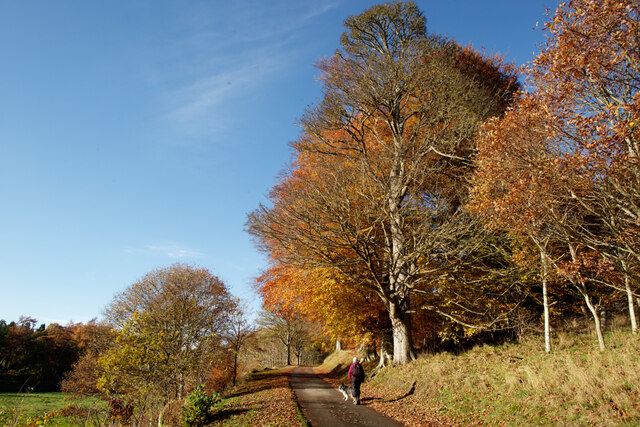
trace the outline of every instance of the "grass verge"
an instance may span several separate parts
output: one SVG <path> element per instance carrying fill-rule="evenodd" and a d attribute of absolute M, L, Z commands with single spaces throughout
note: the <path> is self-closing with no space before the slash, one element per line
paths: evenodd
<path fill-rule="evenodd" d="M 371 395 L 371 404 L 375 409 L 410 425 L 479 425 L 506 426 L 523 425 L 622 426 L 640 425 L 640 341 L 628 333 L 612 333 L 607 337 L 609 349 L 601 354 L 590 334 L 557 334 L 552 354 L 543 353 L 540 340 L 497 346 L 483 346 L 459 355 L 445 353 L 425 356 L 410 364 L 382 369 L 371 381 L 363 384 L 363 395 Z"/>
<path fill-rule="evenodd" d="M 307 426 L 306 422 L 299 410 L 289 385 L 289 374 L 293 367 L 274 370 L 266 370 L 252 373 L 239 384 L 235 389 L 212 408 L 209 425 L 232 426 L 247 426 L 251 425 L 270 426 Z M 107 403 L 97 398 L 78 398 L 73 395 L 62 393 L 32 393 L 24 394 L 0 393 L 0 426 L 31 426 L 44 425 L 65 427 L 70 426 L 99 426 L 106 425 Z M 181 414 L 179 407 L 176 413 Z"/>
<path fill-rule="evenodd" d="M 253 372 L 226 397 L 219 403 L 212 415 L 213 421 L 210 425 L 233 426 L 247 426 L 251 425 L 270 426 L 307 426 L 306 422 L 300 413 L 289 385 L 289 375 L 293 367 L 287 367 L 282 369 Z"/>
<path fill-rule="evenodd" d="M 54 392 L 50 393 L 0 393 L 0 426 L 29 426 L 33 425 L 70 426 L 97 426 L 103 424 L 107 413 L 107 402 L 95 397 L 84 397 L 80 398 L 70 394 Z"/>

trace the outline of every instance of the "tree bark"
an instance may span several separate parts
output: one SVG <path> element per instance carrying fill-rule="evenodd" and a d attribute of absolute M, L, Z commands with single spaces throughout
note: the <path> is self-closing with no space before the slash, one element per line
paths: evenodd
<path fill-rule="evenodd" d="M 410 322 L 410 318 L 405 311 L 392 302 L 389 306 L 389 314 L 392 326 L 393 336 L 393 363 L 398 365 L 407 363 L 415 358 L 413 351 L 412 344 Z"/>
<path fill-rule="evenodd" d="M 532 238 L 538 247 L 540 255 L 542 278 L 541 276 L 543 299 L 544 323 L 545 353 L 551 353 L 550 327 L 550 312 L 549 308 L 550 306 L 548 296 L 548 286 L 549 260 L 546 248 L 547 242 L 541 244 L 536 238 Z"/>
<path fill-rule="evenodd" d="M 631 280 L 629 275 L 626 269 L 626 264 L 623 260 L 622 265 L 624 270 L 625 280 L 625 288 L 628 300 L 629 315 L 631 324 L 632 334 L 637 336 L 638 332 L 638 328 L 633 297 L 634 297 L 630 282 Z"/>
<path fill-rule="evenodd" d="M 600 317 L 597 311 L 597 308 L 592 304 L 591 299 L 585 288 L 582 292 L 587 306 L 592 315 L 594 321 L 595 329 L 599 344 L 600 351 L 605 351 L 606 349 L 601 324 Z"/>
<path fill-rule="evenodd" d="M 542 265 L 543 272 L 542 283 L 543 300 L 544 318 L 544 326 L 545 348 L 545 352 L 549 353 L 551 351 L 550 332 L 550 312 L 549 307 L 548 292 L 547 279 L 548 271 L 547 256 L 545 252 L 542 252 L 541 255 L 543 264 Z"/>
<path fill-rule="evenodd" d="M 380 343 L 380 356 L 379 363 L 377 367 L 379 369 L 384 367 L 388 365 L 393 359 L 393 333 L 391 328 L 385 328 L 381 330 Z"/>
<path fill-rule="evenodd" d="M 233 370 L 232 375 L 233 373 L 233 378 L 232 383 L 234 387 L 236 384 L 237 371 L 238 355 L 238 351 L 234 349 L 234 357 Z"/>
<path fill-rule="evenodd" d="M 364 343 L 362 344 L 361 344 L 359 348 L 360 354 L 361 355 L 360 360 L 363 362 L 368 362 L 372 360 L 374 360 L 378 358 L 378 354 L 375 347 Z"/>
<path fill-rule="evenodd" d="M 402 158 L 403 146 L 403 136 L 399 130 L 401 127 L 399 118 L 393 115 L 390 125 L 393 135 L 393 164 L 390 171 L 389 180 L 389 196 L 387 200 L 387 206 L 389 213 L 390 245 L 389 250 L 389 273 L 391 301 L 389 303 L 389 314 L 393 331 L 393 342 L 394 346 L 393 359 L 395 365 L 404 364 L 414 359 L 412 345 L 410 325 L 410 318 L 406 313 L 409 301 L 407 285 L 406 263 L 403 258 L 406 250 L 406 242 L 404 232 L 404 220 L 400 207 L 405 196 L 404 186 L 406 185 L 405 166 Z"/>
<path fill-rule="evenodd" d="M 580 281 L 572 277 L 571 282 L 574 286 L 583 296 L 587 306 L 592 315 L 598 340 L 600 351 L 604 351 L 606 350 L 600 317 L 596 308 L 592 302 L 584 280 Z M 577 252 L 576 248 L 573 244 L 569 243 L 568 248 L 573 261 L 576 262 L 577 258 Z"/>
<path fill-rule="evenodd" d="M 627 288 L 627 293 L 629 310 L 630 318 L 632 332 L 633 336 L 638 334 L 638 328 L 635 310 L 635 307 L 633 299 L 633 294 L 628 284 L 628 275 L 625 279 Z"/>
<path fill-rule="evenodd" d="M 171 402 L 171 400 L 170 400 L 164 404 L 158 416 L 158 427 L 162 427 L 164 424 L 164 414 L 166 410 L 169 406 Z"/>
<path fill-rule="evenodd" d="M 290 366 L 291 364 L 291 346 L 292 345 L 288 344 L 286 346 L 286 366 Z"/>

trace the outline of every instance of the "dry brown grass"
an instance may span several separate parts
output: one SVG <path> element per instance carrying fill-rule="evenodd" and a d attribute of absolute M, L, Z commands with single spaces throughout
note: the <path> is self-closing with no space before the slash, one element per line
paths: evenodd
<path fill-rule="evenodd" d="M 559 334 L 554 341 L 554 351 L 550 354 L 544 354 L 540 340 L 497 346 L 484 346 L 460 355 L 443 353 L 421 357 L 413 363 L 403 366 L 383 369 L 363 391 L 377 395 L 400 396 L 415 383 L 415 389 L 412 395 L 400 401 L 410 413 L 421 413 L 425 407 L 430 407 L 429 418 L 453 420 L 462 425 L 587 425 L 612 426 L 640 424 L 640 340 L 626 333 L 613 333 L 608 336 L 610 350 L 600 353 L 589 334 Z"/>

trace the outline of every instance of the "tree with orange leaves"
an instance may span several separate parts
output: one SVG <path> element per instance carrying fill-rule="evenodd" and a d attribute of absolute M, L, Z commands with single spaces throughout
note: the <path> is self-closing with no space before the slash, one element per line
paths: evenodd
<path fill-rule="evenodd" d="M 594 319 L 601 349 L 605 347 L 598 314 L 590 293 L 602 283 L 620 289 L 616 279 L 608 273 L 612 264 L 624 279 L 633 331 L 637 330 L 633 302 L 634 289 L 637 293 L 640 255 L 640 170 L 637 122 L 640 103 L 640 17 L 638 3 L 632 0 L 573 0 L 561 4 L 546 27 L 549 37 L 540 54 L 526 69 L 532 92 L 520 96 L 513 108 L 502 118 L 488 124 L 478 144 L 476 186 L 474 194 L 476 205 L 488 217 L 511 230 L 528 234 L 539 245 L 544 278 L 550 265 L 547 243 L 552 240 L 564 247 L 564 252 L 554 257 L 555 270 L 569 280 L 582 295 Z"/>
<path fill-rule="evenodd" d="M 640 135 L 638 129 L 640 113 L 640 5 L 635 0 L 573 0 L 561 5 L 546 27 L 549 37 L 541 53 L 529 69 L 530 79 L 540 99 L 540 106 L 548 116 L 559 143 L 563 147 L 562 166 L 573 178 L 564 186 L 571 198 L 598 223 L 600 227 L 581 227 L 577 229 L 580 244 L 597 252 L 615 267 L 624 280 L 633 332 L 637 333 L 638 328 L 634 313 L 633 296 L 640 285 L 640 184 Z"/>
<path fill-rule="evenodd" d="M 410 320 L 412 294 L 421 289 L 436 294 L 443 277 L 455 270 L 454 265 L 464 261 L 473 246 L 466 243 L 478 233 L 464 208 L 474 133 L 484 119 L 501 113 L 516 87 L 515 76 L 505 71 L 502 65 L 442 38 L 427 35 L 424 17 L 413 2 L 392 2 L 375 6 L 345 21 L 346 30 L 341 39 L 341 49 L 332 57 L 319 63 L 325 90 L 323 99 L 302 117 L 303 136 L 294 144 L 296 159 L 291 171 L 271 193 L 272 208 L 263 206 L 249 215 L 248 230 L 271 255 L 283 264 L 304 268 L 328 268 L 346 277 L 343 282 L 355 290 L 362 286 L 381 298 L 392 326 L 394 363 L 403 364 L 413 357 Z"/>
<path fill-rule="evenodd" d="M 354 292 L 355 286 L 346 284 L 344 276 L 333 274 L 331 270 L 326 268 L 306 269 L 274 265 L 263 273 L 257 280 L 257 288 L 266 309 L 278 312 L 291 311 L 298 313 L 311 322 L 315 322 L 321 325 L 324 332 L 334 340 L 342 339 L 351 344 L 373 345 L 384 340 L 382 332 L 387 329 L 388 317 L 380 300 L 374 293 L 368 291 L 364 288 Z M 384 352 L 385 346 L 381 345 L 381 364 L 390 359 L 391 355 Z"/>

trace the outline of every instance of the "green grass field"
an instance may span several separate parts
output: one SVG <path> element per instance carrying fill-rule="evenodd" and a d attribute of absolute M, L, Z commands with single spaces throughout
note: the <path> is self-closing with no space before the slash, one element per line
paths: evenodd
<path fill-rule="evenodd" d="M 65 393 L 0 393 L 0 426 L 20 426 L 39 425 L 62 426 L 97 426 L 104 422 L 107 412 L 107 402 L 93 397 L 85 397 L 81 398 Z"/>

